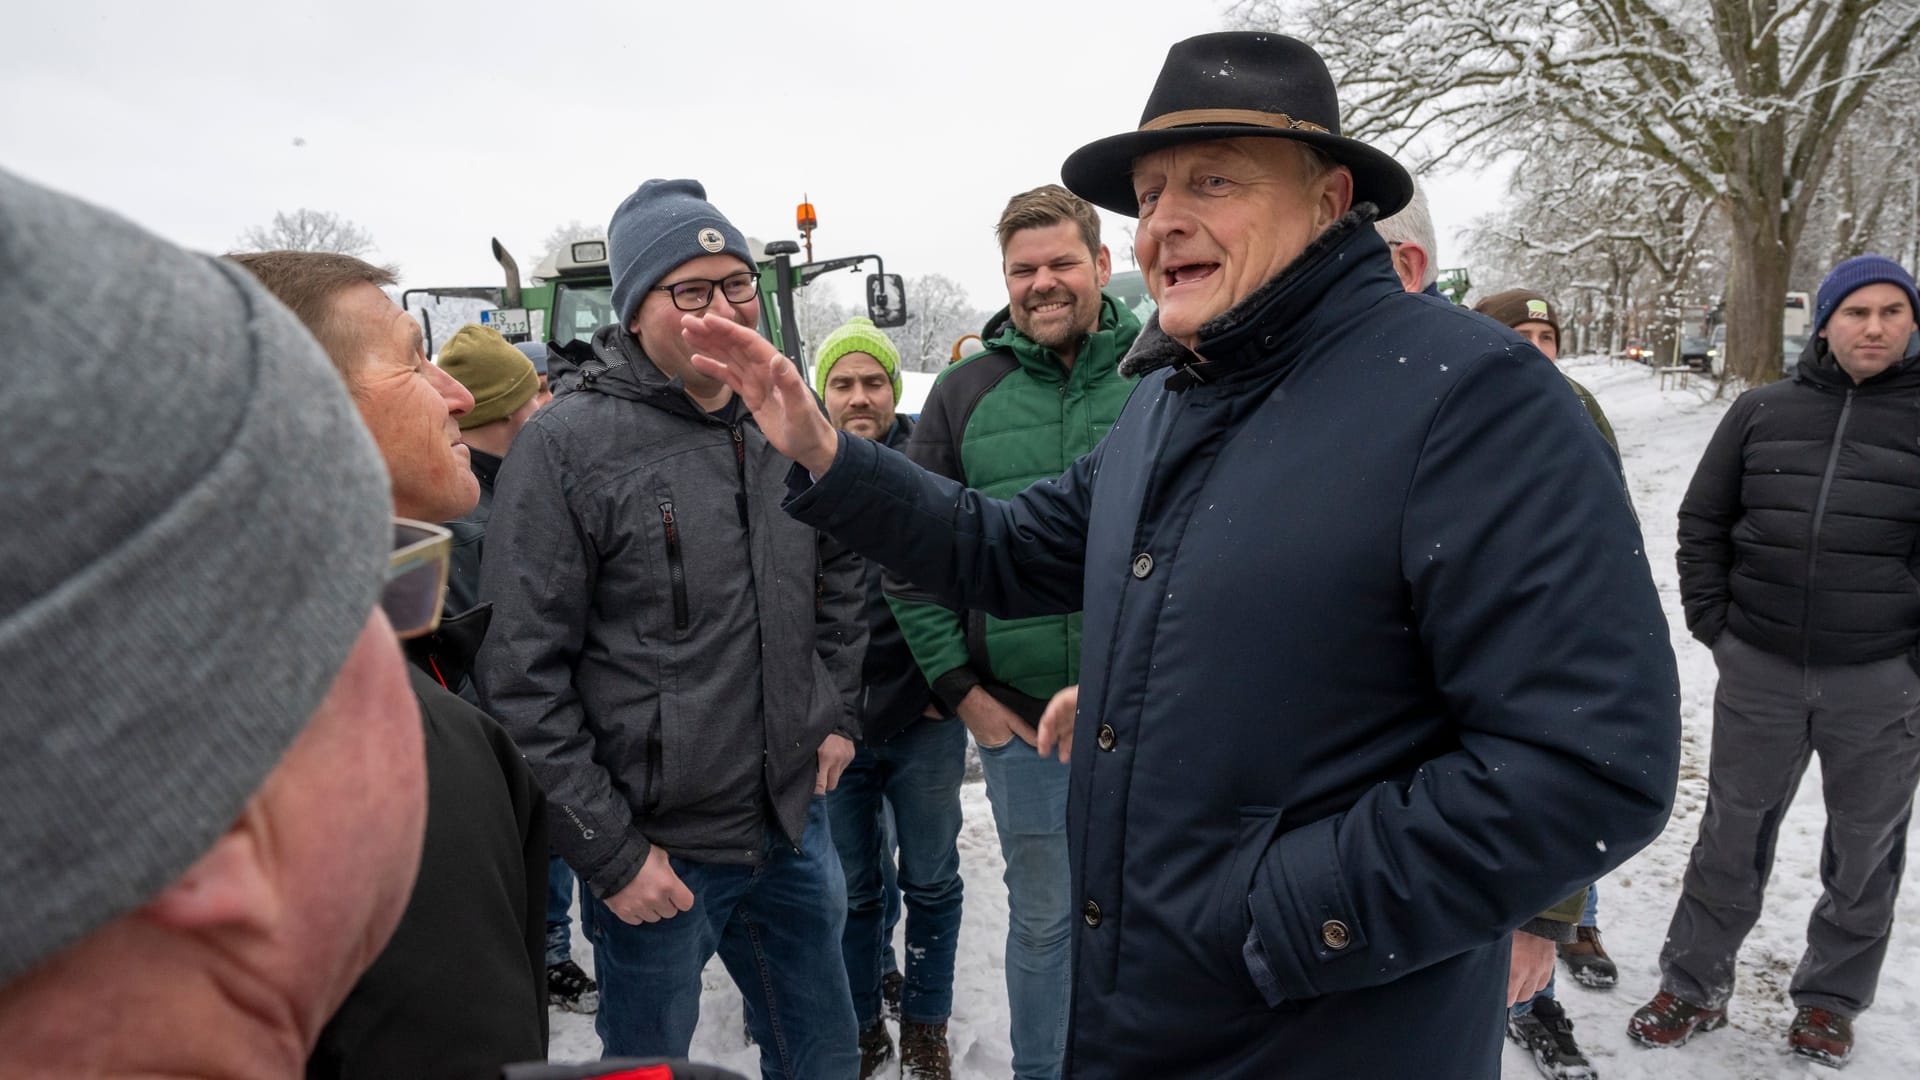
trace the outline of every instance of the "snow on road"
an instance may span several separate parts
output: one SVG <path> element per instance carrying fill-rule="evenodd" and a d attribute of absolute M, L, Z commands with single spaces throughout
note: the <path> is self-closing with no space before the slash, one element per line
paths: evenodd
<path fill-rule="evenodd" d="M 1824 820 L 1817 763 L 1810 769 L 1781 833 L 1766 911 L 1742 952 L 1730 1026 L 1677 1050 L 1651 1051 L 1630 1042 L 1623 1033 L 1628 1016 L 1658 989 L 1657 959 L 1704 803 L 1714 672 L 1711 655 L 1685 633 L 1673 557 L 1677 506 L 1707 441 L 1729 401 L 1711 401 L 1711 388 L 1700 382 L 1661 390 L 1647 368 L 1586 358 L 1564 368 L 1596 394 L 1615 428 L 1679 661 L 1682 685 L 1683 761 L 1674 817 L 1663 835 L 1603 882 L 1599 925 L 1622 974 L 1619 988 L 1603 993 L 1560 979 L 1558 995 L 1576 1025 L 1576 1034 L 1604 1080 L 1764 1080 L 1835 1075 L 1785 1054 L 1784 1035 L 1793 1010 L 1785 991 L 1801 952 L 1806 921 L 1819 894 L 1818 859 Z M 998 1080 L 1011 1073 L 1003 972 L 1006 907 L 1001 860 L 983 785 L 975 781 L 962 789 L 965 823 L 960 840 L 966 894 L 950 1034 L 957 1078 Z M 1859 1049 L 1844 1075 L 1855 1080 L 1909 1080 L 1920 1075 L 1920 898 L 1903 896 L 1877 1003 L 1857 1024 Z M 757 1050 L 743 1043 L 740 999 L 717 960 L 705 971 L 701 1021 L 692 1056 L 757 1077 Z M 553 1016 L 553 1060 L 588 1060 L 600 1054 L 590 1018 L 555 1012 Z M 1502 1080 L 1537 1077 L 1530 1058 L 1508 1043 Z M 591 971 L 591 951 L 576 932 L 575 959 Z"/>

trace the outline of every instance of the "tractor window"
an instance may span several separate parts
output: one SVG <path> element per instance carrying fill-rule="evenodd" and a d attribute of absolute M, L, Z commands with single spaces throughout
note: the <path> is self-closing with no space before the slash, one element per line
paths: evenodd
<path fill-rule="evenodd" d="M 599 328 L 614 321 L 611 285 L 571 286 L 560 284 L 557 288 L 553 321 L 548 333 L 550 340 L 562 343 L 589 340 Z"/>

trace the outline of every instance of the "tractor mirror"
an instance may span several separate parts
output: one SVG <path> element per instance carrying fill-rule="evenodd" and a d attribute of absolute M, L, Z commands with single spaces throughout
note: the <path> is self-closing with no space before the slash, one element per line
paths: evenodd
<path fill-rule="evenodd" d="M 867 305 L 869 317 L 876 327 L 891 328 L 903 326 L 906 321 L 906 308 L 903 281 L 899 274 L 868 274 L 867 279 Z"/>

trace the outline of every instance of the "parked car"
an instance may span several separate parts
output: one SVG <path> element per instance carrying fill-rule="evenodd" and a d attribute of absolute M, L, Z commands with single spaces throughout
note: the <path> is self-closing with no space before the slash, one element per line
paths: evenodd
<path fill-rule="evenodd" d="M 1796 372 L 1798 363 L 1809 340 L 1807 335 L 1788 335 L 1783 338 L 1783 378 L 1792 378 Z"/>
<path fill-rule="evenodd" d="M 1681 362 L 1686 365 L 1703 371 L 1708 368 L 1710 343 L 1706 336 L 1684 336 L 1681 341 Z"/>
<path fill-rule="evenodd" d="M 1725 368 L 1726 326 L 1723 324 L 1715 327 L 1709 340 L 1707 355 L 1707 370 L 1715 376 L 1723 375 Z"/>

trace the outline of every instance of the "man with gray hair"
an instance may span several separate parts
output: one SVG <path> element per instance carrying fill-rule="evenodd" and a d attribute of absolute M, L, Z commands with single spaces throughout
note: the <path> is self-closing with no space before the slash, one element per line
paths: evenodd
<path fill-rule="evenodd" d="M 1394 270 L 1406 291 L 1443 297 L 1437 285 L 1438 271 L 1437 238 L 1424 188 L 1416 182 L 1407 205 L 1395 214 L 1376 220 L 1375 229 L 1388 244 Z"/>
<path fill-rule="evenodd" d="M 8 522 L 0 548 L 0 877 L 0 1076 L 141 1075 L 299 1077 L 320 1028 L 395 929 L 414 881 L 426 811 L 421 724 L 383 597 L 383 575 L 393 557 L 444 575 L 445 534 L 427 530 L 420 548 L 398 553 L 383 463 L 321 351 L 296 320 L 237 266 L 184 252 L 112 215 L 0 172 L 0 302 L 15 318 L 1 342 L 0 411 L 22 419 L 0 450 L 0 488 L 7 492 Z M 409 623 L 432 605 L 392 611 Z"/>

